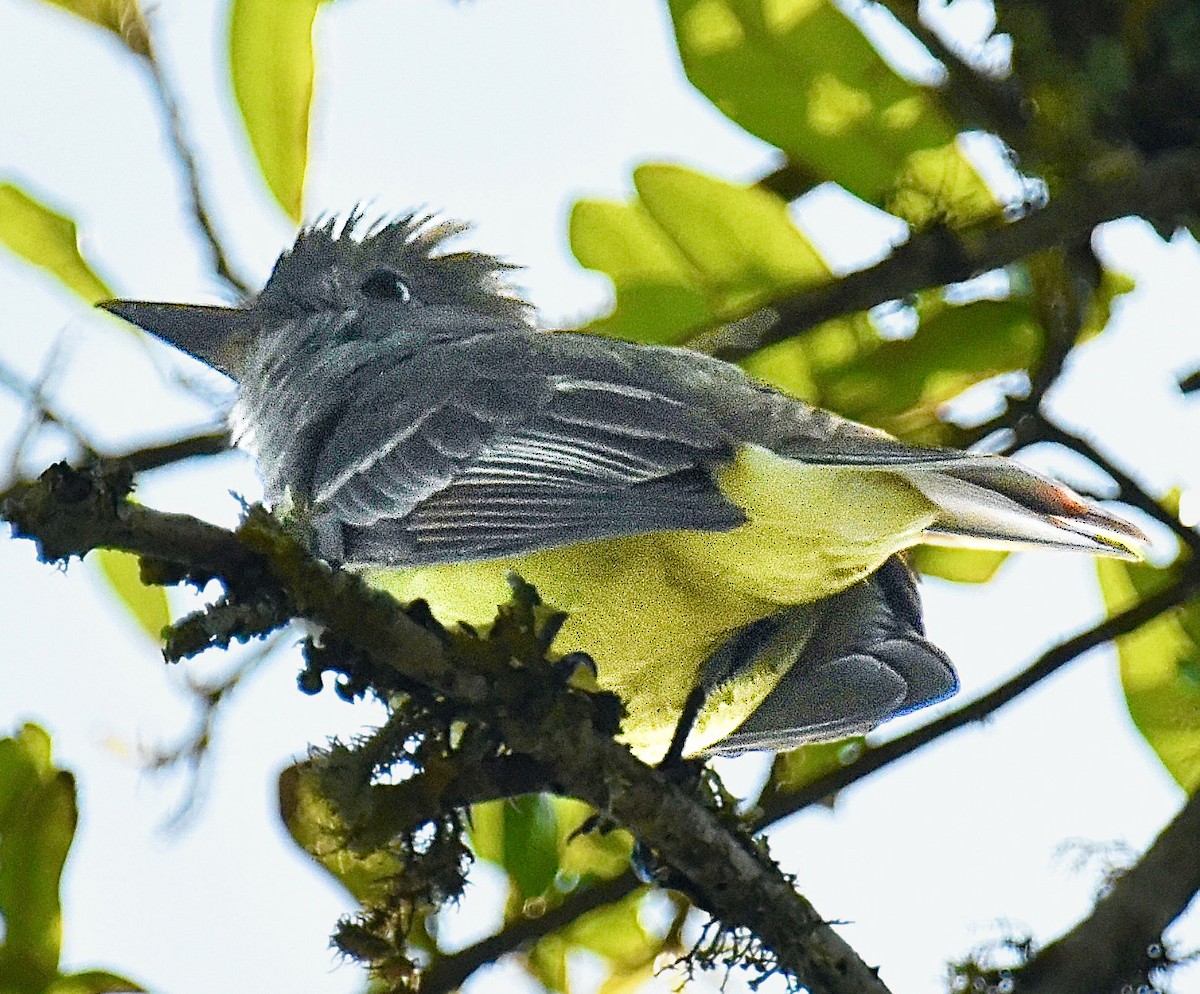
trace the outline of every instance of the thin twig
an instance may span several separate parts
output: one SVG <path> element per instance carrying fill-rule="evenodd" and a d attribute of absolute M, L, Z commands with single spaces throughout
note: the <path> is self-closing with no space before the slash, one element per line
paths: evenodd
<path fill-rule="evenodd" d="M 9 478 L 14 479 L 19 478 L 24 453 L 41 427 L 47 424 L 53 425 L 68 435 L 84 457 L 94 457 L 96 452 L 82 427 L 53 407 L 45 396 L 46 386 L 58 365 L 61 339 L 58 339 L 50 352 L 37 379 L 33 382 L 27 381 L 18 373 L 0 361 L 0 384 L 26 403 L 29 413 L 25 425 L 18 433 L 9 462 Z"/>
<path fill-rule="evenodd" d="M 206 785 L 205 773 L 219 718 L 223 712 L 222 705 L 256 673 L 274 652 L 292 641 L 294 633 L 285 629 L 274 632 L 264 643 L 256 647 L 228 675 L 208 683 L 189 673 L 185 675 L 186 690 L 196 710 L 191 726 L 176 745 L 145 750 L 141 756 L 146 769 L 155 772 L 183 769 L 186 780 L 180 802 L 167 818 L 165 827 L 172 829 L 180 827 L 196 809 Z"/>
<path fill-rule="evenodd" d="M 535 918 L 523 918 L 512 921 L 501 931 L 455 953 L 438 958 L 421 976 L 421 994 L 445 994 L 458 989 L 478 969 L 519 948 L 531 946 L 542 938 L 576 921 L 588 912 L 623 900 L 643 885 L 630 871 L 616 878 L 582 889 L 562 904 Z"/>
<path fill-rule="evenodd" d="M 1114 462 L 1097 449 L 1094 443 L 1085 437 L 1072 432 L 1061 426 L 1039 411 L 1034 417 L 1037 426 L 1031 430 L 1035 439 L 1055 442 L 1082 455 L 1114 480 L 1118 487 L 1118 499 L 1140 510 L 1169 528 L 1187 548 L 1192 555 L 1200 559 L 1200 533 L 1184 524 L 1173 514 L 1147 493 L 1143 487 Z"/>
<path fill-rule="evenodd" d="M 142 447 L 124 454 L 106 454 L 103 458 L 108 461 L 123 461 L 133 473 L 145 472 L 199 456 L 215 455 L 228 450 L 232 444 L 228 430 L 216 429 L 208 432 L 203 432 L 165 443 Z"/>
<path fill-rule="evenodd" d="M 200 167 L 184 128 L 181 108 L 152 47 L 148 42 L 146 61 L 155 92 L 162 108 L 168 127 L 168 134 L 177 160 L 184 173 L 189 197 L 190 212 L 210 250 L 216 275 L 239 297 L 246 297 L 252 292 L 250 284 L 233 270 L 206 203 L 200 179 Z"/>

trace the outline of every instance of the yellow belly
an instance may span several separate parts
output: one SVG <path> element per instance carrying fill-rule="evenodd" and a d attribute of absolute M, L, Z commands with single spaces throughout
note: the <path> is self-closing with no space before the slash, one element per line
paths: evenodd
<path fill-rule="evenodd" d="M 434 566 L 389 573 L 374 570 L 368 578 L 403 601 L 424 597 L 443 624 L 464 621 L 481 628 L 494 619 L 496 606 L 509 598 L 507 574 L 514 571 L 536 587 L 545 602 L 569 614 L 553 645 L 554 652 L 586 651 L 596 662 L 600 685 L 622 696 L 628 711 L 622 736 L 640 757 L 652 762 L 665 752 L 680 712 L 705 660 L 737 630 L 785 606 L 825 598 L 870 574 L 892 554 L 915 543 L 934 518 L 932 504 L 898 476 L 881 472 L 803 466 L 756 447 L 747 447 L 718 476 L 718 485 L 748 514 L 746 524 L 725 533 L 680 531 L 602 540 L 500 560 Z M 713 696 L 688 741 L 688 753 L 700 752 L 737 728 L 772 689 L 783 672 L 766 666 Z"/>

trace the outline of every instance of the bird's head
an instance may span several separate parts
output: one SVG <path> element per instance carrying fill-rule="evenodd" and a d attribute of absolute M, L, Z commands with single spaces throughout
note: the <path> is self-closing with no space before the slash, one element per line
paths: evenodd
<path fill-rule="evenodd" d="M 468 229 L 460 222 L 434 220 L 429 214 L 413 214 L 372 224 L 359 209 L 344 217 L 332 217 L 301 230 L 293 246 L 280 255 L 264 288 L 240 307 L 118 300 L 104 302 L 99 305 L 238 380 L 247 351 L 257 338 L 295 320 L 323 314 L 353 314 L 369 310 L 386 324 L 435 320 L 442 324 L 455 315 L 520 323 L 527 319 L 528 305 L 512 293 L 502 276 L 513 267 L 490 255 L 467 251 L 446 251 L 446 242 Z"/>

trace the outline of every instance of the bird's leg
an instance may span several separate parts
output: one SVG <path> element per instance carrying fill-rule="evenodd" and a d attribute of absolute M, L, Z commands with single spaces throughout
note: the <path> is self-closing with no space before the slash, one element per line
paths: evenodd
<path fill-rule="evenodd" d="M 697 685 L 688 695 L 675 728 L 669 748 L 656 768 L 675 779 L 679 770 L 696 765 L 684 762 L 683 753 L 686 743 L 707 695 L 707 689 L 702 685 Z"/>

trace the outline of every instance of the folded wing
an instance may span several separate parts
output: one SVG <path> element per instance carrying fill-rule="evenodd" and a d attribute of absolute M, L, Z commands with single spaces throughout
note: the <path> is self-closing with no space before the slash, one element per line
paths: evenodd
<path fill-rule="evenodd" d="M 408 367 L 378 381 L 348 409 L 320 452 L 313 494 L 321 553 L 337 561 L 376 566 L 407 566 L 504 557 L 597 539 L 675 529 L 725 530 L 741 524 L 745 517 L 715 486 L 710 469 L 733 458 L 733 444 L 706 411 L 662 392 L 626 383 L 543 372 L 502 357 L 494 364 L 481 363 L 479 350 L 462 341 L 421 356 L 422 369 Z"/>

